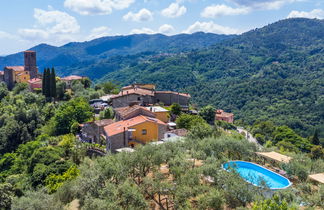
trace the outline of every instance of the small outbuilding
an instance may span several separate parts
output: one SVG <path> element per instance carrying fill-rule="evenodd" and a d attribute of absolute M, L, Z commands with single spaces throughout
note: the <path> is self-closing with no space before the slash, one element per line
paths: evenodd
<path fill-rule="evenodd" d="M 274 152 L 256 152 L 257 155 L 262 157 L 266 159 L 267 159 L 281 163 L 289 163 L 289 162 L 292 158 L 288 156 L 284 155 L 281 154 L 273 151 Z"/>
<path fill-rule="evenodd" d="M 234 114 L 232 113 L 228 113 L 220 109 L 218 109 L 217 111 L 216 109 L 215 118 L 216 120 L 223 121 L 230 123 L 233 123 L 234 121 Z"/>
<path fill-rule="evenodd" d="M 313 174 L 308 176 L 309 179 L 313 181 L 317 182 L 321 184 L 324 184 L 324 173 L 319 173 L 317 174 Z"/>

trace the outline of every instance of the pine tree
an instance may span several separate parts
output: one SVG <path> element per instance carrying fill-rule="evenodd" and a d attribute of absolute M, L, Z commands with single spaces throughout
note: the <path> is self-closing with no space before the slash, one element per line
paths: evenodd
<path fill-rule="evenodd" d="M 42 82 L 42 93 L 45 97 L 46 95 L 46 80 L 47 70 L 48 69 L 44 68 Z"/>
<path fill-rule="evenodd" d="M 45 96 L 47 97 L 51 97 L 51 91 L 50 87 L 51 89 L 50 85 L 51 81 L 50 74 L 50 70 L 48 67 L 46 71 L 45 82 L 46 86 L 45 87 Z"/>
<path fill-rule="evenodd" d="M 311 143 L 315 145 L 320 145 L 320 141 L 318 135 L 318 130 L 316 129 L 313 136 L 311 140 Z"/>
<path fill-rule="evenodd" d="M 50 97 L 53 97 L 55 100 L 56 96 L 56 76 L 54 67 L 53 67 L 51 72 L 50 79 Z"/>

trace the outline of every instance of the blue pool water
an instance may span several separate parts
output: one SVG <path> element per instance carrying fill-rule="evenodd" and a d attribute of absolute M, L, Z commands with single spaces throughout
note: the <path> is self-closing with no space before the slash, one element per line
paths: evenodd
<path fill-rule="evenodd" d="M 269 189 L 283 189 L 288 187 L 292 184 L 291 183 L 288 179 L 282 176 L 263 167 L 253 163 L 242 161 L 231 161 L 224 164 L 223 163 L 223 168 L 228 171 L 234 170 L 244 179 L 248 182 L 256 186 L 264 186 L 264 182 Z"/>

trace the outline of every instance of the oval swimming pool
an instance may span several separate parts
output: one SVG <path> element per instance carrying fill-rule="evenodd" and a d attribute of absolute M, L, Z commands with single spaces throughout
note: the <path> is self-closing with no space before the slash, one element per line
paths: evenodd
<path fill-rule="evenodd" d="M 256 186 L 264 186 L 264 184 L 268 187 L 273 190 L 282 189 L 289 187 L 292 183 L 286 178 L 261 166 L 257 164 L 249 162 L 243 161 L 230 161 L 224 164 L 223 165 L 223 169 L 230 171 L 234 170 L 244 179 L 248 182 Z"/>

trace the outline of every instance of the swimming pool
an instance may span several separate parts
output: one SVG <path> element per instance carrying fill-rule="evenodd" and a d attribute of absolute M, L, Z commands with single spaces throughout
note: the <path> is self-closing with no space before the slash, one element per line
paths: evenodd
<path fill-rule="evenodd" d="M 243 161 L 230 161 L 224 164 L 223 165 L 223 169 L 227 170 L 228 171 L 234 170 L 244 179 L 248 182 L 256 186 L 264 186 L 265 182 L 266 186 L 273 190 L 282 189 L 289 187 L 292 183 L 286 178 L 261 166 L 257 164 L 249 162 Z"/>

